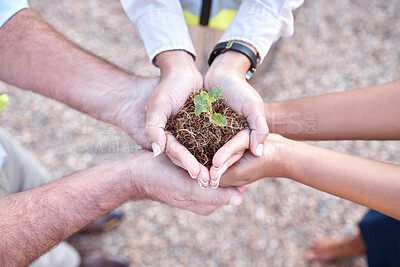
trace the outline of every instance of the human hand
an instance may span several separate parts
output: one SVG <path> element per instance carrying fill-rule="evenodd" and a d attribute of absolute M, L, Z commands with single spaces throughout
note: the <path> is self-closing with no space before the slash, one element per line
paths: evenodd
<path fill-rule="evenodd" d="M 262 155 L 259 157 L 254 156 L 251 152 L 247 151 L 240 160 L 235 163 L 222 175 L 220 183 L 221 187 L 232 186 L 240 186 L 252 183 L 264 177 L 288 177 L 287 169 L 285 165 L 285 158 L 284 154 L 289 150 L 292 141 L 277 134 L 270 133 L 264 143 Z"/>
<path fill-rule="evenodd" d="M 167 134 L 164 130 L 167 120 L 177 113 L 184 104 L 191 93 L 195 90 L 203 89 L 203 79 L 196 67 L 192 56 L 184 51 L 174 50 L 163 52 L 157 55 L 156 59 L 161 71 L 161 82 L 150 95 L 147 105 L 146 135 L 149 141 L 152 145 L 154 156 L 158 156 L 164 152 L 169 156 L 173 163 L 187 170 L 192 178 L 198 177 L 204 188 L 209 183 L 209 173 L 206 167 L 200 164 L 193 155 L 170 134 Z"/>
<path fill-rule="evenodd" d="M 200 188 L 195 180 L 190 178 L 186 171 L 174 165 L 166 155 L 161 155 L 154 158 L 151 152 L 141 151 L 134 155 L 134 159 L 130 162 L 130 172 L 137 177 L 132 183 L 137 192 L 141 192 L 143 198 L 155 200 L 178 208 L 187 210 L 202 215 L 208 215 L 212 213 L 218 208 L 225 205 L 240 205 L 242 201 L 242 194 L 246 189 L 243 187 L 235 188 L 233 187 L 216 190 L 208 189 L 204 190 Z M 137 198 L 137 196 L 132 197 Z"/>
<path fill-rule="evenodd" d="M 152 91 L 159 83 L 159 78 L 144 78 L 131 76 L 133 77 L 123 84 L 120 88 L 116 88 L 108 91 L 104 94 L 93 96 L 91 101 L 94 101 L 101 111 L 99 114 L 89 114 L 103 121 L 114 124 L 127 133 L 137 143 L 144 148 L 151 149 L 151 145 L 148 141 L 145 135 L 145 128 L 146 114 L 145 107 L 148 99 Z"/>
<path fill-rule="evenodd" d="M 205 77 L 204 82 L 204 86 L 207 91 L 216 86 L 223 86 L 222 98 L 226 99 L 226 104 L 239 114 L 246 118 L 249 124 L 250 130 L 244 130 L 237 134 L 236 137 L 222 147 L 214 156 L 212 161 L 213 165 L 210 171 L 211 182 L 210 183 L 213 188 L 217 188 L 219 183 L 220 178 L 224 172 L 242 156 L 246 149 L 250 148 L 250 151 L 256 156 L 261 156 L 263 149 L 263 145 L 269 131 L 265 116 L 264 104 L 262 99 L 256 90 L 248 84 L 245 77 L 250 65 L 248 58 L 240 53 L 233 51 L 228 51 L 216 57 Z"/>

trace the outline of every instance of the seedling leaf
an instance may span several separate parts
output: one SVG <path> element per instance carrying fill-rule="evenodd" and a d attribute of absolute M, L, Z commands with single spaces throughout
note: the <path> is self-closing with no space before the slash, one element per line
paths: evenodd
<path fill-rule="evenodd" d="M 195 115 L 198 116 L 202 113 L 205 112 L 207 112 L 207 108 L 204 106 L 197 105 L 196 107 L 195 105 Z"/>
<path fill-rule="evenodd" d="M 219 126 L 226 126 L 226 119 L 219 113 L 214 113 L 213 115 L 209 117 L 210 122 L 211 122 L 218 125 Z"/>
<path fill-rule="evenodd" d="M 220 97 L 222 93 L 223 89 L 222 87 L 215 87 L 213 88 L 212 88 L 210 92 L 208 94 L 209 101 L 212 103 L 218 100 Z"/>
<path fill-rule="evenodd" d="M 226 125 L 226 121 L 224 117 L 220 114 L 218 113 L 213 113 L 212 107 L 212 103 L 218 100 L 222 93 L 222 87 L 213 87 L 209 93 L 205 91 L 201 91 L 200 95 L 195 96 L 193 101 L 195 106 L 195 110 L 194 111 L 196 116 L 198 116 L 202 113 L 204 112 L 208 115 L 210 122 L 215 124 L 219 126 L 224 126 Z"/>
<path fill-rule="evenodd" d="M 203 100 L 207 102 L 209 102 L 209 96 L 207 92 L 205 91 L 201 91 L 200 95 Z"/>
<path fill-rule="evenodd" d="M 208 102 L 204 100 L 201 96 L 202 95 L 197 95 L 194 97 L 195 111 L 195 115 L 198 116 L 203 112 L 207 112 L 208 110 Z"/>

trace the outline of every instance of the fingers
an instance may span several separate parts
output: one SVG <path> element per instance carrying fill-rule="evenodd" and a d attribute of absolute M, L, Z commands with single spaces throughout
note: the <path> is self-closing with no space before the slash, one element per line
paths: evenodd
<path fill-rule="evenodd" d="M 231 187 L 232 188 L 221 188 L 217 190 L 208 189 L 200 191 L 196 191 L 193 195 L 193 201 L 200 203 L 204 205 L 208 205 L 218 207 L 226 205 L 232 205 L 236 206 L 241 204 L 243 200 L 242 193 L 235 188 Z"/>
<path fill-rule="evenodd" d="M 239 152 L 249 148 L 249 136 L 250 132 L 248 129 L 244 129 L 246 130 L 243 130 L 238 133 L 222 147 L 217 151 L 213 157 L 213 158 L 212 162 L 215 169 L 219 169 L 227 160 L 235 154 Z"/>
<path fill-rule="evenodd" d="M 263 105 L 262 104 L 260 108 L 259 106 L 256 110 L 252 111 L 255 112 L 246 117 L 251 131 L 250 136 L 250 150 L 253 154 L 254 155 L 259 157 L 262 156 L 263 149 L 264 143 L 266 139 L 269 132 L 267 123 L 264 111 Z"/>
<path fill-rule="evenodd" d="M 221 188 L 218 190 L 213 190 L 210 188 L 203 190 L 196 186 L 195 186 L 190 189 L 190 194 L 184 194 L 183 197 L 177 197 L 181 200 L 177 203 L 170 203 L 174 206 L 185 209 L 200 215 L 209 215 L 219 208 L 219 207 L 228 205 L 237 206 L 241 204 L 243 200 L 241 190 L 233 187 L 227 188 Z"/>
<path fill-rule="evenodd" d="M 222 147 L 216 153 L 213 158 L 213 165 L 210 170 L 210 175 L 212 186 L 217 188 L 216 182 L 222 175 L 227 169 L 229 167 L 238 160 L 239 160 L 245 151 L 245 150 L 249 148 L 249 131 L 250 130 L 246 129 L 241 131 L 236 135 Z"/>
<path fill-rule="evenodd" d="M 207 168 L 205 166 L 201 165 L 200 166 L 200 174 L 198 176 L 197 180 L 199 184 L 202 189 L 206 189 L 209 184 L 210 180 L 209 172 Z"/>
<path fill-rule="evenodd" d="M 226 144 L 220 149 L 216 153 L 213 158 L 213 165 L 210 170 L 210 177 L 211 179 L 210 184 L 213 189 L 218 188 L 221 177 L 226 170 L 237 161 L 241 158 L 245 150 L 249 148 L 249 130 L 243 130 L 236 135 Z"/>
<path fill-rule="evenodd" d="M 220 181 L 221 177 L 226 171 L 229 167 L 233 165 L 233 164 L 241 159 L 245 151 L 244 150 L 235 154 L 224 163 L 220 168 L 221 169 L 216 170 L 212 167 L 210 170 L 210 177 L 214 177 L 214 178 L 210 180 L 210 184 L 213 189 L 217 189 L 219 186 Z"/>
<path fill-rule="evenodd" d="M 233 187 L 221 188 L 217 190 L 212 190 L 211 188 L 201 189 L 195 180 L 190 178 L 187 172 L 173 164 L 168 158 L 169 149 L 167 144 L 166 154 L 156 158 L 151 158 L 151 160 L 146 160 L 143 162 L 151 162 L 148 182 L 154 190 L 148 190 L 153 194 L 148 197 L 154 199 L 155 199 L 178 208 L 185 209 L 201 215 L 209 215 L 219 207 L 227 205 L 240 205 L 243 200 L 241 190 Z M 149 157 L 152 157 L 148 151 L 143 153 Z M 178 162 L 181 164 L 180 160 L 174 157 L 173 160 Z M 208 170 L 205 168 L 200 170 L 201 173 L 204 170 L 207 174 Z M 169 182 L 168 183 L 164 182 L 166 178 Z M 159 167 L 154 169 L 154 165 Z"/>
<path fill-rule="evenodd" d="M 247 191 L 251 184 L 248 184 L 244 185 L 236 187 L 238 191 L 242 194 L 243 194 Z"/>
<path fill-rule="evenodd" d="M 200 164 L 196 159 L 184 146 L 179 143 L 173 135 L 167 132 L 166 153 L 170 158 L 173 162 L 176 165 L 187 170 L 192 179 L 196 179 L 197 178 L 200 183 L 206 188 L 209 183 L 209 173 L 206 167 Z"/>

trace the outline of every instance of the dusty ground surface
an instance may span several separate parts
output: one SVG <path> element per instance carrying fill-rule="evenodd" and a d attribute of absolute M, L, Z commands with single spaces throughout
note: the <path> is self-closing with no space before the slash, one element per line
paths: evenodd
<path fill-rule="evenodd" d="M 285 179 L 264 179 L 249 189 L 241 206 L 222 208 L 209 217 L 202 217 L 157 203 L 146 201 L 128 203 L 123 206 L 126 216 L 125 221 L 115 230 L 105 234 L 84 236 L 73 239 L 83 254 L 105 253 L 126 256 L 136 266 L 307 266 L 303 253 L 309 242 L 316 237 L 327 235 L 339 236 L 348 235 L 356 231 L 356 224 L 366 209 L 360 206 Z M 352 89 L 390 81 L 399 78 L 400 70 L 400 7 L 397 0 L 385 1 L 340 0 L 334 1 L 308 1 L 296 12 L 295 21 L 296 31 L 294 36 L 280 42 L 273 62 L 267 72 L 260 69 L 252 83 L 260 92 L 265 101 L 286 99 Z M 9 92 L 11 103 L 1 114 L 1 125 L 7 130 L 37 157 L 50 171 L 55 179 L 90 166 L 105 159 L 121 157 L 137 147 L 124 133 L 110 126 L 90 120 L 85 116 L 63 105 L 42 97 L 4 84 L 0 84 L 1 91 Z M 85 48 L 138 75 L 155 76 L 159 72 L 149 64 L 142 44 L 117 0 L 109 1 L 91 0 L 86 1 L 70 0 L 32 0 L 30 5 L 60 32 Z M 319 142 L 318 145 L 340 151 L 393 163 L 400 163 L 398 142 L 377 142 L 346 141 L 342 142 Z M 366 266 L 363 258 L 343 263 L 355 266 Z"/>

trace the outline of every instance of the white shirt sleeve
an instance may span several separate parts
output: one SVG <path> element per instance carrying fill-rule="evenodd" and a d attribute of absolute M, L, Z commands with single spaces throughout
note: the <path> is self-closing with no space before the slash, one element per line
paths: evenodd
<path fill-rule="evenodd" d="M 30 8 L 27 0 L 0 0 L 0 28 L 15 14 L 21 10 L 26 8 Z"/>
<path fill-rule="evenodd" d="M 277 41 L 280 37 L 293 35 L 294 31 L 292 11 L 303 4 L 303 0 L 243 0 L 237 13 L 221 38 L 220 42 L 230 41 L 234 40 L 246 42 L 254 46 L 258 52 L 259 56 L 259 62 L 260 64 L 268 52 L 272 44 Z"/>
<path fill-rule="evenodd" d="M 2 167 L 4 162 L 7 157 L 7 153 L 1 143 L 0 144 L 0 170 Z"/>
<path fill-rule="evenodd" d="M 181 49 L 187 51 L 195 57 L 196 55 L 183 14 L 182 7 L 178 0 L 121 0 L 121 3 L 126 13 L 133 23 L 135 23 L 138 33 L 143 41 L 148 55 L 153 64 L 157 65 L 154 59 L 156 55 L 164 51 Z"/>

